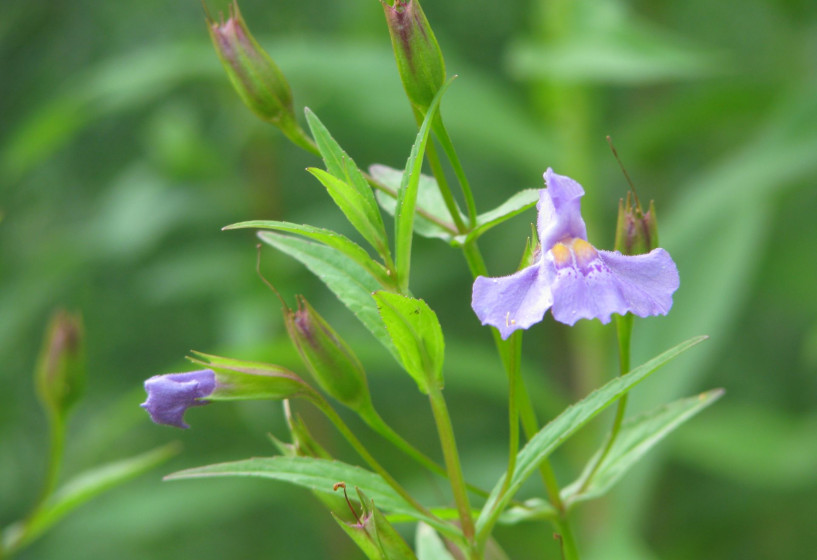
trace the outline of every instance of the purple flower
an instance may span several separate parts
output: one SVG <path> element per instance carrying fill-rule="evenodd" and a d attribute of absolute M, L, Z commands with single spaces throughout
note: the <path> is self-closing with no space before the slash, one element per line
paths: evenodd
<path fill-rule="evenodd" d="M 190 372 L 160 375 L 154 376 L 145 381 L 144 386 L 148 396 L 146 401 L 139 406 L 146 409 L 155 423 L 171 425 L 181 428 L 189 428 L 182 418 L 188 407 L 206 405 L 209 402 L 200 400 L 209 396 L 213 393 L 216 387 L 215 371 L 208 369 Z"/>
<path fill-rule="evenodd" d="M 473 285 L 472 307 L 482 323 L 497 327 L 503 339 L 507 339 L 516 329 L 525 329 L 542 320 L 549 308 L 556 320 L 571 325 L 581 318 L 597 318 L 607 324 L 612 313 L 623 315 L 629 312 L 642 317 L 667 314 L 672 305 L 672 295 L 679 286 L 678 271 L 669 254 L 660 248 L 643 255 L 626 256 L 618 252 L 600 251 L 587 242 L 586 227 L 580 213 L 580 199 L 584 194 L 582 187 L 570 178 L 555 174 L 549 167 L 544 175 L 547 188 L 540 191 L 537 228 L 541 247 L 533 264 L 509 276 L 498 278 L 477 277 Z"/>

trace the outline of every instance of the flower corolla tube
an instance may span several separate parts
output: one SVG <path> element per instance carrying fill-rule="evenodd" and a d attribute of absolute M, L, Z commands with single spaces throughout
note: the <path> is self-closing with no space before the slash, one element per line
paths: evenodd
<path fill-rule="evenodd" d="M 537 232 L 541 246 L 533 264 L 509 276 L 497 278 L 479 277 L 473 282 L 472 307 L 483 325 L 493 325 L 505 340 L 517 329 L 526 329 L 543 319 L 548 308 L 556 320 L 572 326 L 580 319 L 598 319 L 607 324 L 614 312 L 621 315 L 629 313 L 642 317 L 667 314 L 672 305 L 672 296 L 679 286 L 678 269 L 666 250 L 658 248 L 646 254 L 626 256 L 617 251 L 598 250 L 587 241 L 586 226 L 581 215 L 580 200 L 585 192 L 578 183 L 568 177 L 556 174 L 549 167 L 544 175 L 546 187 L 539 192 Z"/>
<path fill-rule="evenodd" d="M 139 406 L 146 409 L 155 423 L 175 426 L 181 428 L 190 428 L 183 420 L 184 414 L 189 407 L 209 404 L 204 399 L 212 394 L 216 387 L 216 377 L 213 370 L 206 369 L 191 372 L 157 375 L 146 380 L 144 386 L 148 396 L 146 401 Z"/>

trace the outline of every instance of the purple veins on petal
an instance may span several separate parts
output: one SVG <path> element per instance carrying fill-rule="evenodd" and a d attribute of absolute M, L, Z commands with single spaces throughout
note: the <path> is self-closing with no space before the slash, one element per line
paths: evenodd
<path fill-rule="evenodd" d="M 211 395 L 216 387 L 215 373 L 210 369 L 189 372 L 160 375 L 154 376 L 145 381 L 144 386 L 148 396 L 146 401 L 139 405 L 147 410 L 154 423 L 165 424 L 182 428 L 190 428 L 183 420 L 184 412 L 190 407 L 208 404 L 208 402 L 201 400 Z"/>

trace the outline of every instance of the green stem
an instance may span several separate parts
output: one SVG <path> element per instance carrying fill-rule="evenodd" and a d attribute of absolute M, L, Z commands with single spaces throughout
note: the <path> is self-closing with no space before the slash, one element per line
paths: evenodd
<path fill-rule="evenodd" d="M 287 138 L 297 146 L 314 155 L 321 157 L 321 153 L 313 139 L 303 130 L 294 118 L 292 118 L 280 123 L 272 123 L 278 126 Z"/>
<path fill-rule="evenodd" d="M 468 543 L 469 553 L 473 558 L 477 558 L 477 551 L 475 543 L 475 527 L 468 498 L 453 429 L 445 400 L 439 388 L 435 383 L 431 383 L 429 389 L 429 398 L 438 433 L 453 494 L 457 507 L 463 534 Z"/>
<path fill-rule="evenodd" d="M 492 335 L 509 379 L 509 383 L 515 383 L 516 387 L 511 390 L 515 396 L 525 436 L 529 441 L 539 430 L 539 424 L 523 378 L 513 371 L 518 365 L 514 357 L 513 338 L 503 341 L 497 329 L 492 329 Z M 549 499 L 559 514 L 556 524 L 562 538 L 563 548 L 566 560 L 577 560 L 579 556 L 567 515 L 567 510 L 561 496 L 559 484 L 549 462 L 546 458 L 539 466 L 539 471 Z M 469 269 L 474 277 L 487 274 L 487 269 L 475 239 L 462 247 Z M 496 513 L 486 525 L 480 538 L 487 538 L 496 520 L 501 512 Z M 505 479 L 511 479 L 509 474 Z"/>
<path fill-rule="evenodd" d="M 616 412 L 611 430 L 602 449 L 576 495 L 580 495 L 587 489 L 615 443 L 625 416 L 628 400 L 628 393 L 625 393 L 618 401 Z M 630 371 L 630 352 L 633 321 L 633 315 L 629 313 L 623 316 L 615 315 L 615 322 L 618 341 L 620 375 L 624 375 Z"/>
<path fill-rule="evenodd" d="M 521 352 L 522 333 L 515 332 L 511 337 L 508 345 L 511 349 L 508 353 L 510 362 L 507 370 L 509 378 L 509 457 L 505 480 L 499 495 L 500 501 L 507 491 L 514 474 L 520 439 L 519 428 L 518 394 Z"/>
<path fill-rule="evenodd" d="M 472 190 L 452 142 L 442 121 L 442 119 L 439 114 L 434 124 L 434 131 L 453 169 L 462 190 L 466 203 L 468 213 L 470 229 L 473 229 L 476 225 L 477 212 Z"/>
<path fill-rule="evenodd" d="M 457 235 L 460 233 L 454 224 L 444 221 L 425 210 L 421 208 L 416 208 L 415 212 L 427 220 L 434 223 L 447 231 L 453 236 Z M 366 172 L 362 172 L 367 181 L 374 189 L 379 190 L 384 193 L 397 200 L 398 195 L 397 191 L 389 187 L 378 181 Z"/>
<path fill-rule="evenodd" d="M 441 195 L 458 232 L 459 233 L 465 233 L 467 228 L 463 220 L 456 202 L 454 198 L 440 162 L 440 159 L 435 146 L 433 142 L 428 142 L 425 154 L 433 175 L 437 182 Z M 422 119 L 419 113 L 415 113 L 415 119 L 417 119 L 418 127 L 422 124 Z"/>
<path fill-rule="evenodd" d="M 64 454 L 65 436 L 65 417 L 56 412 L 49 415 L 50 431 L 50 442 L 48 464 L 47 472 L 43 486 L 32 515 L 40 509 L 56 488 Z"/>
<path fill-rule="evenodd" d="M 56 412 L 49 412 L 49 451 L 46 474 L 41 491 L 31 511 L 19 525 L 20 529 L 9 542 L 0 542 L 0 559 L 5 555 L 10 557 L 26 544 L 29 538 L 29 533 L 32 523 L 44 508 L 47 501 L 56 489 L 64 455 L 65 431 L 66 426 L 65 417 Z M 0 537 L 8 536 L 0 534 Z"/>
<path fill-rule="evenodd" d="M 310 399 L 317 408 L 323 412 L 326 416 L 367 464 L 377 473 L 404 499 L 419 512 L 430 518 L 435 518 L 434 515 L 414 498 L 389 474 L 369 452 L 352 431 L 324 398 L 316 394 Z"/>
<path fill-rule="evenodd" d="M 407 441 L 389 426 L 376 411 L 373 407 L 370 410 L 362 413 L 358 411 L 361 418 L 375 431 L 413 459 L 431 471 L 442 476 L 447 477 L 446 470 Z M 490 493 L 472 484 L 466 483 L 466 488 L 473 493 L 482 497 L 487 498 Z"/>

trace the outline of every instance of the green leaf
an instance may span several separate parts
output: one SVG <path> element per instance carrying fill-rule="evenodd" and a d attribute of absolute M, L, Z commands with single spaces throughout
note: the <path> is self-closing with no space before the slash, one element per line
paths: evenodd
<path fill-rule="evenodd" d="M 381 264 L 373 260 L 365 250 L 345 236 L 333 231 L 308 225 L 303 225 L 280 221 L 270 221 L 260 220 L 258 221 L 247 221 L 234 224 L 222 228 L 223 230 L 246 229 L 265 229 L 297 234 L 320 242 L 339 251 L 361 266 L 382 285 L 387 288 L 395 287 L 392 278 Z"/>
<path fill-rule="evenodd" d="M 500 496 L 505 479 L 504 474 L 495 486 L 477 521 L 477 531 L 480 531 L 501 512 L 523 483 L 555 449 L 599 413 L 663 365 L 691 347 L 705 340 L 707 336 L 699 336 L 690 339 L 666 351 L 626 374 L 612 380 L 577 403 L 569 407 L 556 418 L 540 430 L 525 446 L 518 454 L 516 468 L 507 491 L 504 495 Z"/>
<path fill-rule="evenodd" d="M 417 560 L 416 556 L 399 533 L 393 527 L 379 509 L 375 505 L 374 500 L 369 498 L 360 488 L 356 487 L 356 491 L 363 509 L 364 528 L 383 551 L 383 560 Z"/>
<path fill-rule="evenodd" d="M 433 528 L 422 522 L 417 524 L 416 537 L 416 547 L 418 560 L 454 560 L 454 558 L 447 549 L 443 541 Z"/>
<path fill-rule="evenodd" d="M 370 496 L 381 509 L 391 512 L 406 515 L 415 520 L 422 520 L 445 533 L 451 533 L 454 528 L 450 525 L 426 516 L 416 510 L 398 494 L 378 475 L 362 468 L 337 461 L 308 457 L 278 457 L 254 458 L 239 461 L 216 464 L 183 470 L 166 476 L 164 480 L 172 480 L 213 477 L 256 477 L 283 481 L 318 492 L 334 494 L 333 486 L 338 482 L 344 482 L 349 486 L 362 488 Z"/>
<path fill-rule="evenodd" d="M 431 128 L 431 124 L 438 112 L 441 100 L 454 78 L 450 78 L 438 91 L 429 107 L 412 148 L 399 189 L 395 214 L 395 260 L 398 285 L 407 292 L 410 268 L 410 262 L 416 201 L 424 153 Z"/>
<path fill-rule="evenodd" d="M 71 511 L 100 494 L 152 469 L 179 452 L 179 444 L 172 443 L 133 457 L 106 464 L 81 473 L 57 490 L 40 509 L 35 512 L 27 521 L 18 523 L 7 528 L 3 534 L 3 551 L 15 550 L 25 546 L 37 538 Z"/>
<path fill-rule="evenodd" d="M 421 173 L 418 186 L 416 206 L 417 215 L 414 224 L 414 230 L 418 235 L 429 238 L 438 238 L 450 243 L 456 233 L 456 228 L 450 221 L 450 215 L 444 201 L 435 178 Z M 369 172 L 373 179 L 397 193 L 403 180 L 404 171 L 396 169 L 384 165 L 376 164 L 369 167 Z M 390 194 L 379 190 L 374 193 L 377 200 L 385 211 L 393 216 L 397 205 L 396 198 Z M 461 216 L 465 222 L 466 218 L 461 212 Z"/>
<path fill-rule="evenodd" d="M 399 354 L 401 364 L 416 382 L 423 393 L 428 394 L 430 383 L 436 384 L 439 388 L 443 388 L 442 368 L 444 357 L 444 340 L 442 330 L 435 313 L 424 301 L 406 296 L 382 291 L 373 294 L 381 316 L 393 343 Z"/>
<path fill-rule="evenodd" d="M 382 288 L 374 278 L 355 262 L 335 248 L 272 232 L 259 232 L 258 236 L 261 240 L 298 260 L 323 281 L 326 285 L 361 322 L 395 357 L 400 358 L 378 311 L 372 293 Z"/>
<path fill-rule="evenodd" d="M 614 444 L 585 491 L 579 492 L 597 461 L 598 453 L 589 461 L 584 473 L 573 483 L 562 490 L 562 497 L 568 504 L 592 499 L 603 495 L 643 456 L 669 433 L 702 410 L 712 404 L 724 394 L 723 389 L 716 389 L 696 396 L 679 400 L 633 418 L 624 422 Z"/>
<path fill-rule="evenodd" d="M 347 203 L 357 206 L 355 214 L 363 215 L 368 222 L 366 229 L 375 232 L 375 236 L 378 241 L 385 243 L 385 251 L 384 258 L 388 253 L 388 244 L 384 224 L 378 206 L 368 182 L 354 162 L 338 144 L 318 118 L 309 108 L 305 108 L 305 115 L 313 137 L 320 151 L 329 174 L 347 185 L 348 189 L 357 193 L 357 197 L 346 193 Z M 346 209 L 342 209 L 354 226 L 366 236 L 348 214 Z M 379 251 L 378 244 L 372 243 Z M 330 194 L 335 197 L 330 188 Z"/>
<path fill-rule="evenodd" d="M 457 236 L 456 241 L 463 246 L 466 242 L 477 239 L 488 230 L 506 221 L 535 206 L 539 199 L 539 189 L 526 189 L 516 193 L 498 207 L 494 209 L 477 216 L 477 226 L 465 236 Z"/>
<path fill-rule="evenodd" d="M 323 184 L 334 201 L 349 221 L 358 231 L 385 259 L 389 258 L 388 240 L 378 209 L 376 217 L 371 213 L 371 209 L 366 201 L 354 187 L 344 180 L 340 179 L 321 169 L 315 168 L 306 169 Z"/>

